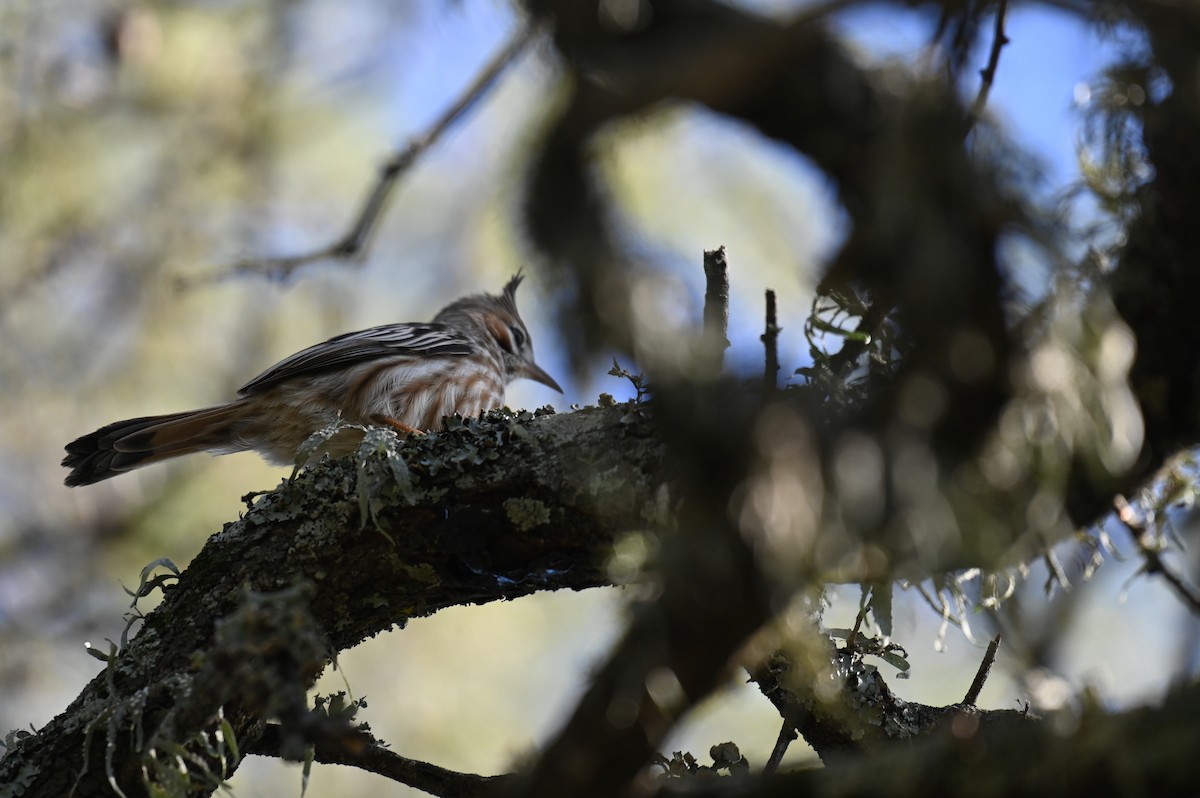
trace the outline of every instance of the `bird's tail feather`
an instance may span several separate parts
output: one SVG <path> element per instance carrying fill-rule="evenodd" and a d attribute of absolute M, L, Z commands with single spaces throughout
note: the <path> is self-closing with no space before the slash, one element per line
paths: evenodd
<path fill-rule="evenodd" d="M 66 486 L 88 485 L 149 464 L 190 453 L 209 450 L 228 451 L 239 449 L 232 431 L 232 423 L 239 418 L 244 408 L 242 401 L 180 413 L 130 419 L 109 424 L 68 444 L 62 465 L 72 470 L 65 479 Z"/>

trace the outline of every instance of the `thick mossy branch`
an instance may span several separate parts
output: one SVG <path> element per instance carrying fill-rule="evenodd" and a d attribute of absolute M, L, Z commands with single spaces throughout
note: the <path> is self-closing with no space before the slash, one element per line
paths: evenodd
<path fill-rule="evenodd" d="M 1041 717 L 1017 710 L 982 710 L 963 704 L 933 706 L 902 700 L 890 689 L 880 671 L 843 651 L 830 652 L 839 688 L 836 698 L 819 695 L 816 687 L 822 681 L 799 669 L 782 654 L 776 654 L 751 669 L 751 679 L 827 765 L 858 757 L 876 755 L 902 742 L 906 744 L 948 732 L 971 738 L 998 739 L 1005 735 L 1030 733 L 1041 721 Z"/>
<path fill-rule="evenodd" d="M 896 798 L 936 795 L 1019 798 L 1053 795 L 1066 798 L 1102 795 L 1193 795 L 1200 772 L 1200 762 L 1194 754 L 1200 745 L 1200 725 L 1194 722 L 1200 707 L 1200 688 L 1195 685 L 1166 697 L 1161 707 L 1140 708 L 1112 716 L 1092 706 L 1076 719 L 1063 718 L 1057 723 L 1015 725 L 1011 733 L 987 734 L 970 711 L 960 712 L 949 724 L 949 731 L 908 745 L 895 746 L 870 758 L 869 764 L 860 758 L 850 758 L 819 769 L 807 769 L 768 778 L 717 780 L 695 785 L 684 793 L 692 798 L 759 798 L 861 796 Z"/>
<path fill-rule="evenodd" d="M 622 405 L 544 418 L 498 412 L 445 433 L 413 439 L 362 458 L 323 462 L 255 499 L 244 516 L 211 538 L 131 642 L 61 715 L 0 762 L 0 785 L 21 777 L 28 795 L 67 795 L 79 774 L 75 796 L 113 795 L 104 763 L 112 763 L 114 781 L 130 796 L 142 793 L 141 761 L 156 730 L 170 728 L 170 742 L 183 744 L 212 725 L 215 712 L 224 704 L 232 733 L 248 748 L 265 718 L 293 712 L 294 695 L 243 679 L 224 695 L 210 689 L 204 675 L 231 645 L 242 663 L 275 664 L 292 675 L 291 691 L 308 688 L 328 658 L 380 632 L 448 606 L 515 598 L 537 591 L 605 585 L 604 555 L 616 534 L 654 526 L 659 489 L 664 479 L 663 448 L 642 408 Z M 269 635 L 272 616 L 277 636 L 313 635 L 327 647 L 324 658 L 281 661 Z M 263 606 L 289 608 L 266 613 Z M 269 599 L 289 595 L 291 603 Z"/>

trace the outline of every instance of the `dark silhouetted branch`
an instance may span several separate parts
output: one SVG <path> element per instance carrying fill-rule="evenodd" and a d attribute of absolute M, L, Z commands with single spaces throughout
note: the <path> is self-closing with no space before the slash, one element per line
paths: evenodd
<path fill-rule="evenodd" d="M 992 42 L 987 63 L 980 72 L 981 78 L 981 84 L 977 95 L 969 114 L 967 133 L 974 126 L 985 110 L 996 75 L 1002 48 L 1010 42 L 1005 33 L 1005 24 L 1008 7 L 1008 0 L 999 0 L 995 13 L 994 28 Z"/>
<path fill-rule="evenodd" d="M 1194 613 L 1200 615 L 1200 595 L 1165 563 L 1160 549 L 1151 538 L 1147 525 L 1123 496 L 1117 495 L 1114 501 L 1117 517 L 1129 532 L 1143 559 L 1142 571 L 1162 578 L 1188 607 Z"/>
<path fill-rule="evenodd" d="M 785 717 L 776 740 L 773 750 L 763 768 L 763 774 L 768 775 L 776 772 L 792 741 L 796 739 L 798 735 L 795 729 L 796 721 L 789 717 Z"/>
<path fill-rule="evenodd" d="M 997 634 L 989 644 L 976 675 L 965 696 L 961 703 L 965 706 L 974 707 L 989 675 L 1002 639 L 1001 635 Z"/>
<path fill-rule="evenodd" d="M 453 125 L 488 93 L 501 75 L 527 47 L 536 34 L 536 25 L 527 25 L 517 32 L 483 68 L 472 83 L 453 104 L 442 113 L 427 130 L 411 139 L 407 146 L 393 154 L 382 167 L 362 206 L 347 231 L 332 243 L 312 251 L 289 256 L 247 258 L 237 262 L 216 278 L 249 274 L 259 274 L 278 279 L 288 279 L 296 269 L 319 261 L 350 259 L 360 254 L 366 247 L 399 180 Z"/>
<path fill-rule="evenodd" d="M 768 289 L 765 293 L 765 320 L 764 333 L 759 337 L 764 346 L 764 385 L 769 391 L 778 388 L 778 374 L 780 367 L 778 357 L 778 336 L 782 330 L 777 323 L 776 295 L 773 290 Z"/>
<path fill-rule="evenodd" d="M 728 337 L 729 305 L 729 280 L 725 248 L 722 246 L 715 250 L 704 252 L 703 263 L 706 282 L 704 309 L 704 339 L 709 364 L 713 374 L 720 373 L 724 355 L 730 344 Z"/>
<path fill-rule="evenodd" d="M 483 776 L 452 771 L 424 762 L 403 757 L 389 750 L 368 734 L 357 733 L 332 736 L 313 742 L 313 760 L 319 763 L 349 766 L 373 773 L 440 798 L 489 798 L 500 795 L 512 776 Z M 268 724 L 257 739 L 245 751 L 255 755 L 285 758 L 287 732 L 278 724 Z"/>

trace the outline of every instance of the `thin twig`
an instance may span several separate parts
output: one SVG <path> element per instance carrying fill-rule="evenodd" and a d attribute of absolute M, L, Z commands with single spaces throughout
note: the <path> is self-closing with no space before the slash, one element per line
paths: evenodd
<path fill-rule="evenodd" d="M 729 283 L 727 262 L 725 248 L 721 246 L 715 250 L 703 252 L 703 264 L 706 281 L 703 339 L 706 344 L 706 352 L 715 373 L 719 372 L 722 366 L 725 351 L 730 345 L 728 338 L 729 294 Z"/>
<path fill-rule="evenodd" d="M 309 252 L 288 256 L 242 259 L 215 278 L 247 274 L 261 274 L 286 280 L 297 268 L 326 259 L 347 260 L 361 253 L 367 246 L 390 196 L 398 181 L 430 147 L 436 143 L 446 131 L 485 96 L 499 77 L 527 47 L 537 31 L 536 24 L 529 24 L 516 33 L 479 73 L 473 82 L 464 92 L 425 132 L 412 138 L 404 148 L 394 153 L 382 167 L 361 208 L 347 232 L 330 244 Z"/>
<path fill-rule="evenodd" d="M 964 134 L 969 133 L 982 114 L 987 104 L 997 71 L 1001 50 L 1010 41 L 1006 35 L 1004 29 L 1009 0 L 999 0 L 995 17 L 992 45 L 987 63 L 980 72 L 981 78 L 981 86 L 969 114 L 967 128 Z"/>
<path fill-rule="evenodd" d="M 1072 587 L 1064 569 L 1053 549 L 1048 547 L 1043 554 L 1042 558 L 1048 571 L 1045 587 L 1048 596 L 1055 585 L 1065 592 L 1070 592 Z"/>
<path fill-rule="evenodd" d="M 1144 520 L 1140 518 L 1124 496 L 1118 494 L 1114 500 L 1117 517 L 1129 531 L 1144 560 L 1142 568 L 1146 573 L 1156 574 L 1166 581 L 1177 594 L 1191 609 L 1193 613 L 1200 615 L 1200 594 L 1186 584 L 1165 562 L 1157 545 L 1149 539 L 1149 531 Z"/>
<path fill-rule="evenodd" d="M 343 737 L 330 736 L 314 742 L 314 761 L 325 764 L 335 764 L 355 767 L 381 776 L 432 795 L 444 798 L 487 798 L 501 794 L 505 786 L 512 780 L 511 776 L 483 776 L 452 771 L 424 762 L 403 757 L 382 746 L 368 734 L 353 733 Z M 267 724 L 261 735 L 247 747 L 247 753 L 263 756 L 282 757 L 285 732 L 279 724 Z"/>
<path fill-rule="evenodd" d="M 779 734 L 772 752 L 762 771 L 762 775 L 769 775 L 777 771 L 791 742 L 797 739 L 798 735 L 795 729 L 796 722 L 789 710 L 784 716 Z"/>
<path fill-rule="evenodd" d="M 865 602 L 860 608 L 856 617 L 853 627 L 846 639 L 846 644 L 845 651 L 851 652 L 855 650 L 856 639 L 869 607 Z"/>
<path fill-rule="evenodd" d="M 945 623 L 951 623 L 961 629 L 962 627 L 961 621 L 951 615 L 952 609 L 949 603 L 944 600 L 939 589 L 936 594 L 937 600 L 927 591 L 922 583 L 912 583 L 912 587 L 916 590 L 918 594 L 934 612 L 940 615 Z"/>
<path fill-rule="evenodd" d="M 776 296 L 773 290 L 767 289 L 765 293 L 766 309 L 765 331 L 760 337 L 765 349 L 764 378 L 764 385 L 769 390 L 775 390 L 778 386 L 778 374 L 780 367 L 778 357 L 777 339 L 782 329 L 777 324 Z"/>
<path fill-rule="evenodd" d="M 961 704 L 965 706 L 974 707 L 984 686 L 996 657 L 997 652 L 1002 640 L 1002 635 L 998 632 L 989 645 L 975 677 L 966 694 Z"/>

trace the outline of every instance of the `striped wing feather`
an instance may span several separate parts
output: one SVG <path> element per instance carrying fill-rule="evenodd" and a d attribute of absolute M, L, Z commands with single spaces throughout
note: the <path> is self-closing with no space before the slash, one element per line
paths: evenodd
<path fill-rule="evenodd" d="M 303 350 L 279 362 L 241 387 L 238 392 L 242 396 L 260 393 L 299 376 L 311 375 L 342 368 L 360 362 L 403 355 L 442 356 L 463 356 L 472 353 L 471 342 L 466 336 L 447 325 L 434 322 L 421 324 L 390 324 L 341 335 Z"/>

